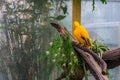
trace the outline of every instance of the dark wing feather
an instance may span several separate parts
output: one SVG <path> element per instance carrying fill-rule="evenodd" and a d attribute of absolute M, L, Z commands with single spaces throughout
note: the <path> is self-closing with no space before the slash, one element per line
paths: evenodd
<path fill-rule="evenodd" d="M 85 39 L 82 35 L 81 38 L 85 41 L 86 45 L 91 46 L 90 40 L 86 38 Z"/>

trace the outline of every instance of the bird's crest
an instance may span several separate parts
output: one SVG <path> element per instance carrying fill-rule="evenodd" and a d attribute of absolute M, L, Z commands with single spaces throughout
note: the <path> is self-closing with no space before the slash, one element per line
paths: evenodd
<path fill-rule="evenodd" d="M 74 25 L 75 27 L 80 26 L 79 22 L 78 21 L 74 21 Z"/>

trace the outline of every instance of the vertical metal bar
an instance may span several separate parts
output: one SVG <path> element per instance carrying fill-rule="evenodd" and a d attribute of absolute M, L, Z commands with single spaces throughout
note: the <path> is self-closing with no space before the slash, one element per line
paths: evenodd
<path fill-rule="evenodd" d="M 74 29 L 73 22 L 76 21 L 80 22 L 81 25 L 81 0 L 72 0 L 72 34 Z"/>

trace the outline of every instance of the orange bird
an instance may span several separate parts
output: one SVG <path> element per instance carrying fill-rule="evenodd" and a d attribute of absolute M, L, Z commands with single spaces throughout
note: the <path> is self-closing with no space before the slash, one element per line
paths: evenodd
<path fill-rule="evenodd" d="M 76 40 L 77 40 L 77 44 L 81 44 L 79 45 L 89 48 L 91 48 L 91 43 L 90 36 L 88 32 L 85 27 L 81 25 L 78 21 L 74 21 L 74 26 L 73 35 Z"/>

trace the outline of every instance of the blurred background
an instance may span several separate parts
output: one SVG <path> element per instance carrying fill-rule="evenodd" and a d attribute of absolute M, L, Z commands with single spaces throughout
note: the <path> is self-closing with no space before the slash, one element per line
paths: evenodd
<path fill-rule="evenodd" d="M 48 17 L 52 15 L 58 15 L 59 11 L 57 8 L 60 5 L 58 5 L 62 0 L 61 1 L 57 0 L 51 0 L 54 2 L 51 5 L 50 0 L 36 0 L 36 2 L 33 0 L 1 0 L 0 5 L 2 5 L 0 13 L 0 23 L 1 21 L 0 28 L 0 76 L 0 80 L 53 80 L 57 78 L 61 72 L 57 70 L 57 68 L 52 65 L 48 66 L 47 59 L 45 60 L 41 59 L 45 56 L 43 54 L 45 53 L 47 49 L 50 45 L 49 43 L 54 39 L 54 37 L 58 36 L 56 30 L 50 26 L 51 18 L 49 21 Z M 96 10 L 92 11 L 92 0 L 82 0 L 82 23 L 88 30 L 93 40 L 94 39 L 98 39 L 111 48 L 116 48 L 120 47 L 120 14 L 119 16 L 120 8 L 120 1 L 118 0 L 107 0 L 107 4 L 103 5 L 99 0 L 96 1 L 95 5 L 95 9 Z M 67 27 L 67 28 L 71 33 L 72 29 L 72 2 L 71 0 L 66 2 L 68 9 L 68 14 L 66 18 L 61 21 L 62 24 Z M 120 67 L 118 67 L 111 70 L 110 71 L 110 72 L 112 76 L 109 80 L 120 80 Z M 90 77 L 90 80 L 94 79 Z"/>

